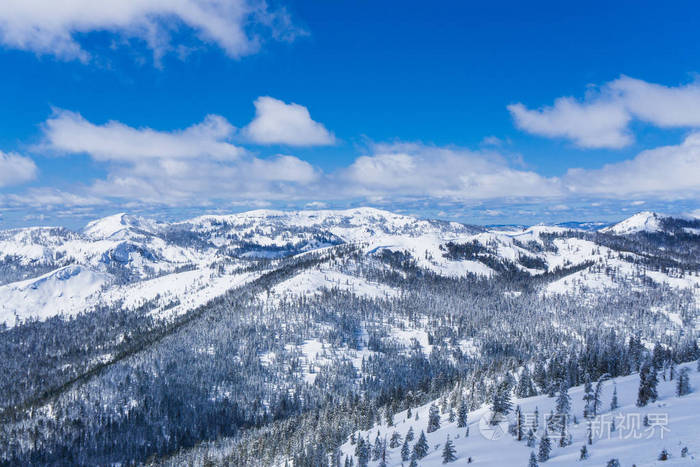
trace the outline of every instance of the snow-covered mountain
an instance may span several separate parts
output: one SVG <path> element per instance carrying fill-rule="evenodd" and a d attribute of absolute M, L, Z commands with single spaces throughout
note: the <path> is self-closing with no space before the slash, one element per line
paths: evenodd
<path fill-rule="evenodd" d="M 645 407 L 636 407 L 640 375 L 634 374 L 603 383 L 600 397 L 602 408 L 596 417 L 591 417 L 591 444 L 588 440 L 589 423 L 584 417 L 584 386 L 569 388 L 571 402 L 570 417 L 567 433 L 572 439 L 563 447 L 558 446 L 558 432 L 550 432 L 552 449 L 549 459 L 539 465 L 551 466 L 606 466 L 610 460 L 617 459 L 622 466 L 696 465 L 700 459 L 700 438 L 697 433 L 700 422 L 700 375 L 693 364 L 680 367 L 675 371 L 687 368 L 691 387 L 696 390 L 679 398 L 676 394 L 677 379 L 668 382 L 665 375 L 658 387 L 659 400 Z M 407 465 L 409 461 L 402 460 L 401 448 L 407 433 L 412 430 L 414 437 L 410 443 L 409 455 L 421 432 L 426 434 L 428 454 L 418 462 L 420 466 L 429 467 L 443 466 L 444 445 L 449 437 L 454 446 L 454 460 L 445 465 L 465 465 L 471 461 L 474 465 L 493 467 L 527 465 L 532 452 L 538 455 L 539 441 L 543 435 L 547 415 L 556 412 L 556 398 L 541 396 L 512 400 L 513 409 L 518 405 L 523 414 L 524 440 L 518 441 L 508 431 L 508 426 L 515 423 L 515 414 L 512 410 L 502 425 L 491 426 L 488 422 L 491 415 L 487 406 L 468 412 L 467 427 L 459 428 L 456 420 L 449 421 L 449 410 L 440 414 L 440 427 L 435 431 L 427 432 L 430 406 L 444 407 L 444 400 L 439 399 L 412 409 L 410 418 L 405 410 L 394 415 L 394 424 L 390 427 L 384 419 L 371 429 L 354 433 L 354 439 L 362 438 L 370 441 L 370 451 L 376 439 L 389 440 L 397 433 L 400 437 L 398 447 L 386 449 L 387 467 Z M 342 458 L 356 458 L 356 443 L 349 440 L 341 447 Z M 535 413 L 539 414 L 534 446 L 528 446 L 525 438 L 534 421 Z M 659 456 L 665 450 L 668 454 L 668 462 L 659 462 Z M 610 410 L 614 390 L 618 400 L 616 407 Z M 585 445 L 588 458 L 581 459 L 581 450 Z M 369 466 L 379 465 L 378 461 L 370 461 Z M 644 424 L 645 417 L 651 422 Z"/>
<path fill-rule="evenodd" d="M 484 228 L 453 222 L 426 220 L 371 208 L 286 212 L 261 210 L 229 215 L 209 215 L 168 224 L 121 213 L 91 222 L 79 233 L 60 228 L 17 229 L 0 232 L 0 313 L 0 322 L 14 323 L 16 318 L 44 318 L 58 314 L 72 315 L 101 305 L 118 304 L 134 307 L 150 303 L 155 311 L 167 308 L 181 314 L 225 292 L 234 283 L 255 278 L 242 272 L 252 262 L 269 261 L 350 244 L 369 258 L 387 252 L 405 255 L 418 267 L 438 275 L 449 276 L 515 274 L 542 278 L 540 286 L 545 294 L 575 294 L 632 284 L 656 283 L 697 291 L 700 279 L 693 271 L 698 262 L 688 265 L 686 259 L 675 256 L 673 248 L 632 247 L 608 241 L 608 235 L 627 235 L 643 232 L 662 232 L 667 225 L 692 237 L 694 224 L 688 221 L 679 228 L 671 217 L 642 212 L 597 233 L 585 229 L 540 225 L 527 228 Z M 274 289 L 276 295 L 309 293 L 343 283 L 363 282 L 331 267 L 322 274 L 306 271 L 302 277 Z M 665 260 L 665 268 L 656 267 L 653 260 Z"/>

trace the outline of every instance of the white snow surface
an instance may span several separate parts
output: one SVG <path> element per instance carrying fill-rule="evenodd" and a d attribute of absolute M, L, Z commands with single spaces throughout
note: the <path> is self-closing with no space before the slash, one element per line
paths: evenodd
<path fill-rule="evenodd" d="M 72 316 L 84 310 L 86 303 L 94 302 L 101 289 L 111 281 L 111 275 L 104 273 L 98 272 L 79 266 L 67 266 L 33 279 L 8 284 L 0 287 L 0 323 L 4 322 L 9 326 L 15 326 L 17 318 L 22 320 L 31 319 L 42 320 L 57 315 Z"/>
<path fill-rule="evenodd" d="M 552 438 L 552 450 L 550 460 L 538 464 L 542 466 L 605 466 L 610 459 L 617 458 L 623 466 L 697 465 L 700 461 L 700 409 L 700 374 L 695 369 L 696 363 L 691 363 L 676 368 L 689 368 L 692 393 L 681 397 L 675 395 L 676 381 L 665 381 L 659 376 L 659 400 L 641 408 L 635 406 L 640 377 L 636 374 L 603 383 L 602 410 L 592 423 L 594 444 L 587 446 L 590 456 L 587 460 L 579 461 L 579 453 L 587 438 L 587 424 L 583 416 L 583 386 L 569 389 L 572 405 L 571 416 L 576 415 L 579 424 L 569 423 L 573 444 L 559 448 L 558 439 Z M 538 447 L 528 448 L 525 441 L 519 442 L 506 432 L 499 439 L 490 439 L 482 435 L 479 426 L 481 418 L 489 415 L 488 406 L 468 413 L 469 436 L 465 436 L 467 428 L 457 428 L 456 422 L 448 422 L 448 413 L 441 414 L 441 428 L 432 433 L 426 433 L 430 453 L 418 463 L 422 467 L 442 467 L 442 449 L 448 435 L 455 445 L 457 460 L 446 465 L 466 466 L 468 458 L 472 458 L 472 465 L 488 467 L 527 466 L 531 451 L 538 452 Z M 395 430 L 403 438 L 412 426 L 416 437 L 409 445 L 411 449 L 422 431 L 427 427 L 429 404 L 413 409 L 413 418 L 407 419 L 405 410 L 394 416 L 394 426 L 388 427 L 384 419 L 372 429 L 358 433 L 373 444 L 378 432 L 388 440 Z M 554 409 L 556 399 L 543 396 L 513 400 L 513 407 L 519 404 L 525 416 L 525 426 L 537 407 L 539 413 L 539 427 L 545 424 L 544 417 Z M 400 447 L 389 450 L 388 466 L 395 467 L 409 464 L 401 461 Z M 346 455 L 354 456 L 354 447 L 348 440 L 341 448 L 343 462 Z M 613 389 L 616 385 L 619 407 L 613 411 L 609 410 Z M 671 458 L 664 462 L 657 460 L 662 449 L 667 449 Z M 646 414 L 653 425 L 645 428 L 642 422 Z M 681 457 L 682 447 L 688 447 L 687 457 Z M 615 420 L 616 430 L 611 432 L 612 420 Z M 374 467 L 380 463 L 374 460 L 368 464 Z M 492 432 L 486 431 L 488 437 L 495 438 Z M 510 413 L 509 420 L 514 422 L 514 414 Z M 439 405 L 440 399 L 433 402 Z"/>
<path fill-rule="evenodd" d="M 642 232 L 647 232 L 652 233 L 662 231 L 660 220 L 668 216 L 666 216 L 650 211 L 645 211 L 636 214 L 612 226 L 601 229 L 601 232 L 622 235 L 632 234 Z"/>

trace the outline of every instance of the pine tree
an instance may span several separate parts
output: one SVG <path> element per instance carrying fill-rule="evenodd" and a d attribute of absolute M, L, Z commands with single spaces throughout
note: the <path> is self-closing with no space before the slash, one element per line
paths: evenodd
<path fill-rule="evenodd" d="M 406 441 L 411 442 L 414 440 L 414 435 L 413 426 L 410 426 L 405 438 Z"/>
<path fill-rule="evenodd" d="M 440 415 L 438 407 L 434 403 L 430 406 L 428 419 L 427 432 L 429 433 L 433 432 L 440 428 Z"/>
<path fill-rule="evenodd" d="M 394 426 L 394 413 L 390 406 L 388 406 L 385 411 L 385 420 L 386 424 L 390 427 Z"/>
<path fill-rule="evenodd" d="M 529 467 L 539 467 L 537 459 L 533 450 L 530 455 L 528 466 Z"/>
<path fill-rule="evenodd" d="M 566 381 L 562 381 L 560 387 L 559 391 L 559 395 L 556 402 L 556 411 L 559 416 L 563 418 L 568 418 L 571 408 L 571 399 L 568 393 L 568 385 Z"/>
<path fill-rule="evenodd" d="M 503 417 L 510 413 L 512 406 L 510 395 L 510 389 L 507 382 L 503 381 L 498 387 L 493 396 L 491 407 L 493 413 L 492 424 L 498 424 Z"/>
<path fill-rule="evenodd" d="M 599 410 L 602 403 L 602 392 L 603 384 L 609 379 L 610 375 L 606 373 L 600 377 L 598 381 L 594 392 L 593 405 L 593 417 L 597 416 Z"/>
<path fill-rule="evenodd" d="M 639 407 L 645 406 L 650 402 L 655 402 L 657 399 L 657 387 L 658 381 L 655 370 L 648 365 L 644 365 L 640 371 L 640 382 L 638 394 L 637 405 Z"/>
<path fill-rule="evenodd" d="M 410 451 L 409 446 L 409 442 L 407 438 L 405 438 L 403 444 L 401 448 L 401 459 L 404 463 L 405 462 L 409 460 Z"/>
<path fill-rule="evenodd" d="M 528 430 L 527 438 L 526 439 L 526 443 L 528 447 L 534 447 L 536 443 L 535 435 L 533 429 L 532 431 L 532 428 Z"/>
<path fill-rule="evenodd" d="M 425 457 L 428 454 L 429 448 L 425 434 L 422 430 L 421 433 L 416 443 L 414 444 L 413 451 L 416 456 L 416 458 L 421 459 Z"/>
<path fill-rule="evenodd" d="M 418 467 L 417 456 L 415 452 L 415 450 L 411 455 L 409 467 Z"/>
<path fill-rule="evenodd" d="M 581 448 L 580 452 L 580 456 L 579 460 L 584 460 L 588 459 L 590 455 L 588 451 L 587 446 L 584 444 Z"/>
<path fill-rule="evenodd" d="M 521 376 L 516 389 L 516 393 L 517 397 L 522 398 L 533 397 L 536 393 L 529 371 L 527 367 L 525 367 L 522 372 Z"/>
<path fill-rule="evenodd" d="M 692 391 L 690 390 L 689 377 L 689 368 L 684 368 L 680 371 L 677 382 L 676 391 L 677 396 L 683 396 L 688 394 Z"/>
<path fill-rule="evenodd" d="M 463 428 L 467 426 L 468 418 L 468 411 L 466 402 L 463 398 L 460 400 L 460 404 L 458 408 L 457 419 L 457 425 L 459 428 Z"/>
<path fill-rule="evenodd" d="M 355 455 L 358 460 L 358 467 L 367 467 L 370 455 L 369 448 L 366 441 L 362 437 L 358 437 L 358 441 L 356 446 Z"/>
<path fill-rule="evenodd" d="M 539 411 L 537 405 L 534 413 L 532 427 L 534 432 L 538 432 L 537 431 L 539 427 Z"/>
<path fill-rule="evenodd" d="M 389 447 L 393 449 L 398 447 L 401 443 L 401 437 L 399 433 L 395 431 L 394 431 L 390 439 Z"/>
<path fill-rule="evenodd" d="M 548 434 L 546 428 L 544 434 L 540 441 L 538 455 L 538 460 L 541 462 L 545 462 L 549 459 L 551 451 L 551 441 Z"/>
<path fill-rule="evenodd" d="M 443 465 L 448 463 L 453 462 L 457 459 L 456 455 L 456 451 L 454 445 L 448 434 L 442 453 Z"/>
<path fill-rule="evenodd" d="M 619 405 L 618 404 L 618 400 L 616 384 L 615 383 L 613 393 L 610 406 L 610 410 L 613 411 L 617 409 Z"/>
<path fill-rule="evenodd" d="M 524 436 L 524 432 L 523 419 L 522 412 L 519 405 L 516 408 L 516 437 L 517 441 L 522 441 L 522 440 Z"/>
<path fill-rule="evenodd" d="M 379 460 L 383 448 L 383 444 L 378 431 L 377 433 L 372 451 L 372 460 L 375 461 Z"/>
<path fill-rule="evenodd" d="M 594 397 L 593 389 L 591 380 L 589 375 L 587 372 L 586 379 L 584 385 L 584 394 L 583 399 L 585 403 L 583 415 L 585 419 L 592 415 L 593 410 L 592 408 Z"/>

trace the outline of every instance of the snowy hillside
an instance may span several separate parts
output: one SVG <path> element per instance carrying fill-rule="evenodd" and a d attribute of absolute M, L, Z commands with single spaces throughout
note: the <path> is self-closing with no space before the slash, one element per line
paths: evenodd
<path fill-rule="evenodd" d="M 603 241 L 606 234 L 625 235 L 642 231 L 660 232 L 663 218 L 668 223 L 674 219 L 651 213 L 640 213 L 598 233 L 590 232 L 588 223 L 580 230 L 569 227 L 537 225 L 529 228 L 487 229 L 451 222 L 425 220 L 371 208 L 359 208 L 340 211 L 329 210 L 292 212 L 260 210 L 230 215 L 204 216 L 168 225 L 121 213 L 88 223 L 80 233 L 58 228 L 29 228 L 0 232 L 0 320 L 12 325 L 17 317 L 45 318 L 58 314 L 74 315 L 98 306 L 119 303 L 131 308 L 153 302 L 153 308 L 173 308 L 179 314 L 198 307 L 238 284 L 237 270 L 259 261 L 274 260 L 348 244 L 360 249 L 368 258 L 389 252 L 407 256 L 418 267 L 439 275 L 450 277 L 508 275 L 542 278 L 540 288 L 547 294 L 582 294 L 631 285 L 645 287 L 646 282 L 694 291 L 700 301 L 700 277 L 696 263 L 685 267 L 668 247 L 641 250 Z M 311 294 L 321 289 L 339 287 L 373 296 L 385 294 L 381 286 L 364 284 L 364 278 L 346 277 L 348 272 L 335 269 L 320 274 L 310 270 L 276 287 L 272 296 Z M 81 287 L 76 291 L 77 278 L 51 281 L 52 286 L 27 286 L 47 275 L 59 275 L 67 267 L 78 268 Z M 673 260 L 679 267 L 650 267 L 649 257 L 660 264 Z M 693 222 L 675 226 L 692 239 Z M 687 252 L 685 244 L 676 249 Z"/>
<path fill-rule="evenodd" d="M 601 229 L 602 232 L 607 233 L 612 233 L 618 235 L 625 235 L 642 232 L 658 232 L 662 230 L 661 224 L 660 220 L 666 217 L 656 213 L 647 211 L 645 212 L 641 212 L 612 226 Z"/>
<path fill-rule="evenodd" d="M 588 443 L 589 423 L 584 417 L 584 388 L 580 386 L 568 389 L 571 400 L 571 420 L 567 431 L 571 436 L 571 444 L 560 448 L 557 433 L 550 433 L 552 446 L 551 457 L 540 465 L 565 466 L 575 465 L 590 466 L 604 466 L 612 459 L 618 459 L 622 466 L 696 465 L 700 460 L 700 439 L 698 435 L 700 424 L 700 376 L 694 363 L 678 366 L 675 381 L 660 381 L 658 388 L 659 400 L 644 407 L 636 407 L 639 378 L 638 374 L 622 377 L 603 383 L 601 412 L 590 422 L 592 443 Z M 408 432 L 412 429 L 415 437 L 409 444 L 410 454 L 422 431 L 426 433 L 428 454 L 417 462 L 419 466 L 443 466 L 443 449 L 448 437 L 454 443 L 455 461 L 446 465 L 465 465 L 471 457 L 473 465 L 498 467 L 505 466 L 527 466 L 531 452 L 539 453 L 539 442 L 543 435 L 547 415 L 556 410 L 556 399 L 545 395 L 522 399 L 513 399 L 513 408 L 519 406 L 523 414 L 524 433 L 528 432 L 534 422 L 536 410 L 539 416 L 535 445 L 528 447 L 526 438 L 519 442 L 508 431 L 508 425 L 515 425 L 515 413 L 511 412 L 506 423 L 495 426 L 489 424 L 491 413 L 488 406 L 469 412 L 467 428 L 458 428 L 457 420 L 449 422 L 449 413 L 440 413 L 440 429 L 427 433 L 430 405 L 442 405 L 441 399 L 413 409 L 410 418 L 405 410 L 394 415 L 394 425 L 390 426 L 384 421 L 371 430 L 357 432 L 355 436 L 370 440 L 370 451 L 377 440 L 390 440 L 395 432 L 399 435 L 398 447 L 386 449 L 387 466 L 409 465 L 409 460 L 402 460 L 401 448 Z M 676 396 L 678 373 L 682 368 L 688 368 L 692 393 L 680 397 Z M 342 447 L 342 460 L 349 456 L 358 465 L 355 453 L 357 443 L 346 442 Z M 616 388 L 618 407 L 610 411 L 613 392 Z M 659 462 L 659 456 L 664 449 L 669 453 L 669 462 Z M 589 458 L 580 461 L 580 450 L 585 444 Z M 380 461 L 369 461 L 369 466 L 378 466 Z M 645 416 L 649 421 L 649 426 L 644 425 Z"/>

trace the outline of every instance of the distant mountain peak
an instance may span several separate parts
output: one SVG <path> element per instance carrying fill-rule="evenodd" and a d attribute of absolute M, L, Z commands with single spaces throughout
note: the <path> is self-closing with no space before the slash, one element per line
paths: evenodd
<path fill-rule="evenodd" d="M 612 226 L 602 229 L 601 232 L 622 235 L 632 234 L 642 232 L 651 232 L 649 233 L 659 232 L 663 230 L 661 223 L 662 220 L 668 217 L 668 216 L 652 211 L 642 211 Z"/>

